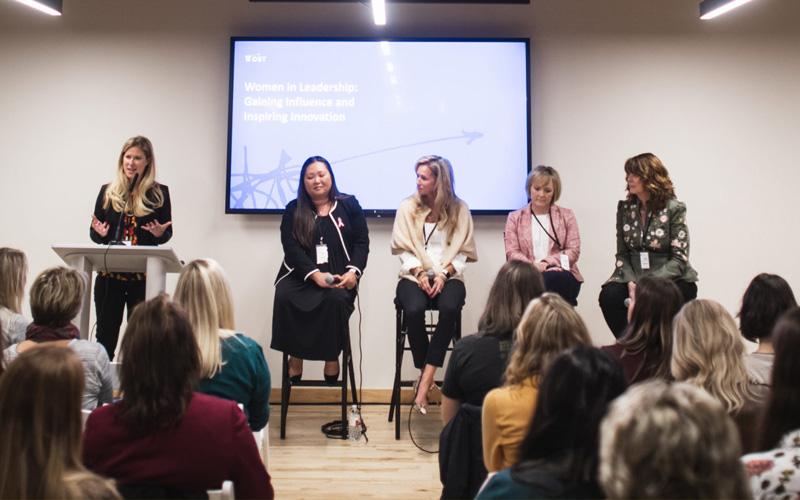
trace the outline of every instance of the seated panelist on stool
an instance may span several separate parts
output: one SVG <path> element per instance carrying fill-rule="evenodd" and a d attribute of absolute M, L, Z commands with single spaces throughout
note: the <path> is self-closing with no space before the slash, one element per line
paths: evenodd
<path fill-rule="evenodd" d="M 399 256 L 401 265 L 396 293 L 397 301 L 404 314 L 415 367 L 422 371 L 416 385 L 414 407 L 424 415 L 427 411 L 428 395 L 434 384 L 434 376 L 437 368 L 443 366 L 446 350 L 455 332 L 456 322 L 466 296 L 463 275 L 467 262 L 477 262 L 477 255 L 473 234 L 473 221 L 467 205 L 457 197 L 454 191 L 453 169 L 449 161 L 438 156 L 425 156 L 416 162 L 417 191 L 398 206 L 392 236 L 392 253 Z M 432 308 L 439 309 L 439 318 L 435 331 L 429 343 L 425 327 L 425 311 Z"/>
<path fill-rule="evenodd" d="M 306 160 L 301 169 L 297 198 L 287 204 L 280 226 L 284 257 L 275 284 L 275 291 L 271 348 L 289 355 L 289 380 L 296 383 L 301 380 L 304 359 L 325 361 L 324 376 L 329 385 L 336 385 L 339 375 L 338 357 L 345 343 L 345 336 L 349 335 L 349 319 L 353 311 L 358 282 L 366 266 L 369 249 L 369 236 L 365 218 L 356 197 L 338 192 L 330 163 L 322 157 L 316 155 Z"/>
<path fill-rule="evenodd" d="M 577 306 L 577 297 L 584 280 L 576 264 L 580 254 L 580 237 L 577 222 L 573 211 L 556 204 L 561 194 L 561 180 L 557 170 L 548 166 L 537 166 L 531 171 L 526 182 L 526 190 L 531 202 L 521 209 L 510 213 L 507 220 L 505 234 L 505 246 L 507 260 L 520 260 L 533 264 L 542 274 L 547 290 L 558 294 L 573 306 Z"/>

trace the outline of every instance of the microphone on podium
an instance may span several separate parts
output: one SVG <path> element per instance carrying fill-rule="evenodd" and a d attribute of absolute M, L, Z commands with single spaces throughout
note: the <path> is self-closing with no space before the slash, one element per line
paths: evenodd
<path fill-rule="evenodd" d="M 132 192 L 135 187 L 139 177 L 139 173 L 136 173 L 132 181 L 130 186 L 125 200 L 125 204 L 121 213 L 120 214 L 117 224 L 114 238 L 111 243 L 114 244 L 121 244 L 120 240 L 122 231 L 122 225 L 125 209 L 129 200 L 130 196 Z"/>

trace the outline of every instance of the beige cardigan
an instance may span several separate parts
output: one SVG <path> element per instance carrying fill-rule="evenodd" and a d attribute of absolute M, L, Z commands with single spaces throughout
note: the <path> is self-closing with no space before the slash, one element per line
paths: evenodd
<path fill-rule="evenodd" d="M 425 270 L 432 269 L 437 273 L 441 272 L 441 267 L 435 266 L 427 254 L 423 240 L 423 229 L 426 217 L 432 211 L 427 207 L 417 210 L 417 203 L 412 196 L 402 201 L 396 212 L 391 244 L 392 254 L 398 255 L 407 251 L 412 253 L 420 260 Z M 442 257 L 443 267 L 450 263 L 459 252 L 467 256 L 467 262 L 476 262 L 478 258 L 473 233 L 473 221 L 467 204 L 458 199 L 457 225 L 447 239 L 446 245 Z M 418 282 L 415 276 L 406 274 L 399 277 Z M 462 276 L 454 276 L 453 279 L 463 280 Z"/>

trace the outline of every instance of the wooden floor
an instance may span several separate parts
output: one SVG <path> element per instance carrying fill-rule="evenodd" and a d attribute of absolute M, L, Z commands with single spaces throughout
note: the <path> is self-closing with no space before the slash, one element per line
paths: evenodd
<path fill-rule="evenodd" d="M 362 405 L 362 416 L 367 426 L 368 444 L 363 438 L 357 442 L 327 438 L 321 431 L 321 425 L 341 418 L 341 405 L 290 405 L 287 419 L 286 440 L 280 440 L 280 405 L 271 405 L 268 467 L 277 498 L 423 498 L 430 499 L 439 498 L 441 494 L 438 465 L 438 454 L 425 453 L 417 448 L 410 439 L 408 427 L 409 405 L 401 406 L 401 440 L 395 440 L 395 424 L 388 422 L 388 404 Z M 415 412 L 411 418 L 414 438 L 421 447 L 434 451 L 438 451 L 438 437 L 441 430 L 440 409 L 432 406 L 425 417 Z"/>

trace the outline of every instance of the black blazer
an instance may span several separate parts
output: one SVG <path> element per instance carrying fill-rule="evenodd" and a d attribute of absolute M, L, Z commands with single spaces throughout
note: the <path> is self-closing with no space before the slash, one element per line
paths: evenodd
<path fill-rule="evenodd" d="M 346 266 L 348 269 L 353 268 L 359 277 L 366 267 L 369 250 L 369 241 L 368 230 L 364 214 L 358 202 L 355 197 L 346 195 L 338 200 L 336 206 L 329 215 L 342 221 L 340 228 L 341 240 L 344 244 L 350 259 Z M 294 199 L 286 206 L 280 226 L 282 243 L 285 257 L 276 279 L 276 283 L 288 274 L 293 273 L 297 279 L 303 280 L 309 273 L 317 268 L 315 257 L 316 250 L 314 246 L 307 248 L 301 245 L 293 236 L 293 221 L 298 201 Z"/>
<path fill-rule="evenodd" d="M 155 188 L 161 189 L 164 201 L 163 205 L 144 217 L 137 217 L 137 224 L 136 233 L 138 245 L 153 246 L 163 244 L 171 239 L 173 232 L 172 225 L 168 226 L 161 237 L 155 238 L 152 234 L 141 227 L 155 220 L 162 224 L 171 221 L 171 205 L 168 187 L 157 183 Z M 111 205 L 104 211 L 103 206 L 105 194 L 108 184 L 102 186 L 96 201 L 94 214 L 98 221 L 109 223 L 109 230 L 106 237 L 101 237 L 90 225 L 90 236 L 93 241 L 99 244 L 108 244 L 113 240 L 119 219 L 120 213 L 115 211 Z"/>

